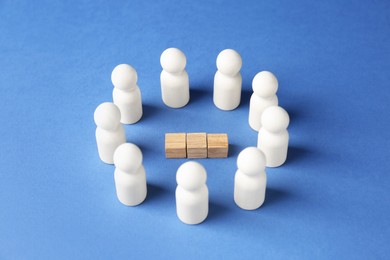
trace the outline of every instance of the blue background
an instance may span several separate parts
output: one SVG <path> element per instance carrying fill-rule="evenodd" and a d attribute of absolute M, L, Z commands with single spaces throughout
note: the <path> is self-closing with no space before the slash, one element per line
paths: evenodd
<path fill-rule="evenodd" d="M 101 259 L 135 259 L 155 257 L 168 258 L 223 258 L 328 259 L 384 259 L 389 257 L 390 221 L 389 135 L 390 131 L 390 1 L 384 1 L 240 1 L 90 1 L 21 1 L 1 0 L 0 5 L 0 66 L 1 106 L 0 129 L 0 259 L 7 259 Z M 114 167 L 101 162 L 97 153 L 93 112 L 100 103 L 112 100 L 111 70 L 119 63 L 129 63 L 137 69 L 143 98 L 144 116 L 138 124 L 126 126 L 127 140 L 138 145 L 143 150 L 149 193 L 146 201 L 138 207 L 124 207 L 116 198 L 113 176 Z M 262 70 L 270 70 L 278 76 L 280 105 L 286 108 L 291 117 L 289 158 L 283 167 L 267 170 L 268 182 L 266 201 L 260 209 L 250 212 L 239 209 L 233 202 L 233 181 L 238 153 L 246 147 L 256 145 L 257 135 L 247 123 L 251 82 L 255 74 Z M 231 147 L 229 159 L 198 159 L 207 169 L 210 194 L 210 211 L 207 220 L 199 226 L 188 226 L 181 223 L 175 215 L 175 171 L 185 159 L 164 159 L 164 133 L 181 132 L 225 132 L 229 134 Z M 216 56 L 225 48 L 235 48 L 242 56 L 243 93 L 240 108 L 230 112 L 219 111 L 212 103 L 212 90 Z M 161 52 L 168 47 L 178 47 L 186 53 L 192 100 L 184 109 L 170 109 L 162 103 L 159 81 Z"/>

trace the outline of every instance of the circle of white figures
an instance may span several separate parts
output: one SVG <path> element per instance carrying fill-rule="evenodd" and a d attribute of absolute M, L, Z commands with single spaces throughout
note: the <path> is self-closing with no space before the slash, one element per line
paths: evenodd
<path fill-rule="evenodd" d="M 266 183 L 266 177 L 265 166 L 266 160 L 263 152 L 259 149 L 255 147 L 249 147 L 241 151 L 237 159 L 237 166 L 238 168 L 235 175 L 234 184 L 234 200 L 237 205 L 241 208 L 247 210 L 253 210 L 259 208 L 263 203 L 265 199 Z"/>
<path fill-rule="evenodd" d="M 258 143 L 257 147 L 263 151 L 266 157 L 266 167 L 277 167 L 282 165 L 286 161 L 287 155 L 289 136 L 287 129 L 289 122 L 289 117 L 286 111 L 282 108 L 278 106 L 271 106 L 266 109 L 262 114 L 261 119 L 262 126 L 259 131 L 258 136 Z"/>
<path fill-rule="evenodd" d="M 160 76 L 161 86 L 162 99 L 165 105 L 173 108 L 177 108 L 184 107 L 188 103 L 190 98 L 189 83 L 189 78 L 187 73 L 185 69 L 186 65 L 186 57 L 182 51 L 176 48 L 167 48 L 162 54 L 160 58 L 160 62 L 163 69 Z"/>
<path fill-rule="evenodd" d="M 276 94 L 278 87 L 278 81 L 274 75 L 271 72 L 265 71 L 257 73 L 252 82 L 252 87 L 254 92 L 250 98 L 249 115 L 249 123 L 250 127 L 256 131 L 259 131 L 261 124 L 261 115 L 266 108 L 270 106 L 278 106 L 278 99 Z"/>
<path fill-rule="evenodd" d="M 147 194 L 146 175 L 144 167 L 142 164 L 143 156 L 141 150 L 135 144 L 129 143 L 124 143 L 119 146 L 116 150 L 114 154 L 114 159 L 115 169 L 114 176 L 117 196 L 120 202 L 128 206 L 134 206 L 138 205 L 144 201 Z"/>
<path fill-rule="evenodd" d="M 205 168 L 201 164 L 194 161 L 190 161 L 183 164 L 178 168 L 176 176 L 177 186 L 175 196 L 176 194 L 176 207 L 178 218 L 183 222 L 187 224 L 198 224 L 204 221 L 208 215 L 209 201 L 209 193 L 206 184 L 207 174 Z"/>
<path fill-rule="evenodd" d="M 232 110 L 238 107 L 241 99 L 242 79 L 240 72 L 242 65 L 242 61 L 241 56 L 234 50 L 230 49 L 226 49 L 218 54 L 216 64 L 218 69 L 215 75 L 214 80 L 214 90 L 213 99 L 214 103 L 219 109 L 224 110 Z"/>
<path fill-rule="evenodd" d="M 98 149 L 99 156 L 102 161 L 108 164 L 113 164 L 113 155 L 117 147 L 121 144 L 126 143 L 125 131 L 123 126 L 120 122 L 121 114 L 118 108 L 114 103 L 106 102 L 99 105 L 96 109 L 94 113 L 94 121 L 97 126 L 96 131 L 96 138 Z"/>
<path fill-rule="evenodd" d="M 145 200 L 147 192 L 146 176 L 142 161 L 143 157 L 140 149 L 134 144 L 126 143 L 125 131 L 122 124 L 134 124 L 142 118 L 142 102 L 141 93 L 137 83 L 138 76 L 136 70 L 128 64 L 120 64 L 113 69 L 111 79 L 114 86 L 113 93 L 113 103 L 103 103 L 96 108 L 94 115 L 94 120 L 96 124 L 96 138 L 99 156 L 102 161 L 109 164 L 115 164 L 115 183 L 117 196 L 120 202 L 129 206 L 136 206 Z M 234 180 L 234 201 L 241 208 L 247 210 L 254 210 L 261 206 L 265 200 L 266 180 L 265 167 L 278 167 L 286 161 L 288 148 L 289 136 L 287 129 L 290 120 L 286 111 L 278 105 L 278 99 L 276 95 L 278 88 L 278 81 L 274 74 L 268 71 L 263 71 L 256 74 L 252 82 L 253 93 L 250 100 L 248 120 L 250 127 L 258 132 L 258 138 L 257 147 L 248 147 L 241 152 L 237 159 L 237 169 Z M 202 165 L 193 161 L 182 164 L 177 171 L 176 206 L 178 218 L 186 224 L 197 224 L 203 222 L 208 215 L 209 203 L 208 189 L 206 185 L 207 173 Z M 216 61 L 217 71 L 214 78 L 213 101 L 216 107 L 222 110 L 232 110 L 238 107 L 241 101 L 242 79 L 240 72 L 242 61 L 240 54 L 231 49 L 226 49 L 219 53 Z M 190 100 L 189 78 L 186 69 L 186 56 L 182 51 L 176 48 L 168 48 L 161 54 L 160 62 L 163 69 L 160 76 L 162 99 L 165 105 L 174 108 L 184 107 Z"/>
<path fill-rule="evenodd" d="M 137 122 L 141 119 L 143 113 L 142 106 L 142 102 L 141 93 L 137 83 L 138 78 L 137 73 L 133 67 L 129 65 L 125 64 L 120 64 L 113 69 L 111 76 L 112 84 L 114 85 L 113 94 L 113 99 L 114 103 L 118 106 L 121 112 L 121 122 L 124 124 L 133 124 Z"/>

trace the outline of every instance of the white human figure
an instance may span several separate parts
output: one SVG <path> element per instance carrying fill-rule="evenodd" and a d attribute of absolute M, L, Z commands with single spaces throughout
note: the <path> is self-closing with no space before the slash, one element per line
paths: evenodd
<path fill-rule="evenodd" d="M 192 161 L 190 161 L 183 164 L 178 168 L 176 176 L 177 183 L 178 185 L 176 189 L 176 207 L 178 216 L 181 221 L 187 224 L 198 224 L 204 221 L 208 214 L 209 202 L 208 189 L 206 185 L 207 173 L 203 166 L 199 163 Z"/>
<path fill-rule="evenodd" d="M 218 54 L 216 64 L 218 69 L 215 75 L 214 80 L 214 88 L 213 99 L 214 103 L 219 109 L 224 110 L 232 110 L 238 107 L 240 103 L 241 98 L 242 82 L 242 78 L 240 72 L 242 65 L 242 61 L 241 57 L 235 50 L 231 49 L 226 49 Z"/>
<path fill-rule="evenodd" d="M 266 163 L 265 157 L 262 151 L 255 147 L 249 147 L 241 151 L 237 159 L 237 165 L 238 169 L 236 172 L 234 182 L 234 199 L 236 204 L 241 208 L 247 210 L 254 210 L 260 207 L 263 203 L 265 199 L 266 183 L 265 163 Z"/>
<path fill-rule="evenodd" d="M 141 150 L 135 145 L 131 143 L 124 143 L 117 148 L 114 154 L 114 161 L 116 169 L 115 168 L 114 177 L 115 183 L 117 196 L 120 202 L 128 206 L 135 206 L 141 204 L 145 200 L 147 193 L 146 175 L 145 170 L 142 164 L 143 156 Z"/>
<path fill-rule="evenodd" d="M 121 112 L 121 122 L 124 124 L 133 124 L 137 122 L 141 119 L 143 113 L 142 106 L 142 102 L 141 93 L 137 83 L 138 78 L 137 73 L 133 67 L 127 64 L 120 64 L 113 69 L 111 76 L 112 84 L 114 85 L 113 94 L 113 102 L 117 105 Z"/>
<path fill-rule="evenodd" d="M 257 147 L 262 150 L 265 155 L 266 159 L 266 167 L 277 167 L 282 165 L 286 161 L 287 155 L 289 136 L 287 129 L 290 120 L 287 112 L 282 108 L 278 106 L 271 106 L 266 109 L 262 114 L 261 119 L 262 126 L 259 131 L 258 136 L 258 142 Z"/>
<path fill-rule="evenodd" d="M 126 142 L 125 131 L 123 126 L 120 122 L 121 115 L 118 108 L 114 103 L 106 102 L 99 105 L 96 109 L 94 113 L 94 120 L 97 127 L 96 130 L 96 138 L 99 156 L 102 161 L 108 164 L 113 164 L 113 155 L 117 147 L 121 144 Z"/>
<path fill-rule="evenodd" d="M 261 114 L 267 107 L 272 106 L 278 106 L 278 99 L 276 94 L 278 87 L 278 81 L 276 77 L 271 72 L 267 71 L 264 71 L 257 73 L 252 82 L 252 87 L 254 92 L 251 97 L 250 101 L 249 114 L 249 124 L 251 128 L 257 131 L 261 128 Z"/>
<path fill-rule="evenodd" d="M 179 108 L 183 107 L 188 103 L 190 98 L 189 83 L 189 78 L 187 73 L 185 69 L 186 65 L 186 57 L 182 51 L 176 48 L 167 48 L 162 54 L 160 58 L 160 62 L 163 69 L 160 76 L 162 96 L 162 99 L 165 104 L 166 105 L 173 108 Z"/>

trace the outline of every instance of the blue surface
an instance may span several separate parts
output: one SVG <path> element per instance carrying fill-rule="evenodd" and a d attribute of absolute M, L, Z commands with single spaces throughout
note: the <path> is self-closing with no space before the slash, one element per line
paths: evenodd
<path fill-rule="evenodd" d="M 20 1 L 2 0 L 0 4 L 0 77 L 1 94 L 0 141 L 0 259 L 78 259 L 205 258 L 346 259 L 388 259 L 390 252 L 390 174 L 390 113 L 390 1 L 255 1 L 251 3 L 198 1 L 158 1 Z M 112 167 L 99 161 L 95 140 L 94 110 L 100 103 L 112 100 L 111 70 L 119 63 L 131 63 L 138 72 L 145 113 L 141 122 L 126 127 L 128 141 L 139 145 L 144 154 L 144 163 L 147 173 L 149 195 L 144 203 L 137 207 L 124 207 L 116 198 Z M 233 203 L 233 181 L 238 153 L 245 147 L 256 145 L 257 134 L 248 127 L 247 119 L 252 77 L 260 70 L 272 70 L 279 79 L 279 101 L 291 115 L 290 135 L 291 139 L 287 164 L 279 168 L 267 170 L 268 184 L 265 204 L 258 210 L 251 212 L 241 210 Z M 226 159 L 208 159 L 198 160 L 207 168 L 210 194 L 210 215 L 202 225 L 185 226 L 176 218 L 174 194 L 176 169 L 186 160 L 165 160 L 164 155 L 164 132 L 228 132 L 231 144 L 230 158 Z M 216 55 L 225 48 L 235 48 L 243 57 L 243 93 L 240 108 L 230 112 L 219 111 L 212 103 L 212 89 Z M 173 46 L 182 49 L 187 57 L 191 89 L 191 101 L 185 108 L 176 110 L 165 107 L 162 102 L 159 81 L 160 68 L 159 57 L 163 50 Z"/>

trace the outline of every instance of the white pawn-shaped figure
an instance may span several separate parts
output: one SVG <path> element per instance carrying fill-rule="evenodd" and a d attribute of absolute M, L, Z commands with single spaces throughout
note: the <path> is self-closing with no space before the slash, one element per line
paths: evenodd
<path fill-rule="evenodd" d="M 252 87 L 254 92 L 251 97 L 250 101 L 249 114 L 249 124 L 251 128 L 257 131 L 261 128 L 261 114 L 267 107 L 272 106 L 278 106 L 278 99 L 276 94 L 278 87 L 278 81 L 276 77 L 270 72 L 266 71 L 262 71 L 257 74 L 254 78 L 252 82 Z"/>
<path fill-rule="evenodd" d="M 262 126 L 259 131 L 258 136 L 258 142 L 257 147 L 262 150 L 265 155 L 266 159 L 266 167 L 277 167 L 282 165 L 286 161 L 288 148 L 289 136 L 287 129 L 290 120 L 287 112 L 282 108 L 278 106 L 271 106 L 266 109 L 262 114 L 261 118 L 261 122 Z"/>
<path fill-rule="evenodd" d="M 207 176 L 206 171 L 202 165 L 192 160 L 181 165 L 177 171 L 176 178 L 178 185 L 176 189 L 176 207 L 178 216 L 181 221 L 187 224 L 198 224 L 204 221 L 208 215 L 209 201 L 208 189 L 206 183 Z"/>
<path fill-rule="evenodd" d="M 242 65 L 242 61 L 241 56 L 234 50 L 230 49 L 226 49 L 218 54 L 216 64 L 218 69 L 215 75 L 214 80 L 214 88 L 213 99 L 214 103 L 219 109 L 224 110 L 232 110 L 238 107 L 241 101 L 242 79 L 240 72 Z"/>
<path fill-rule="evenodd" d="M 141 93 L 137 83 L 138 78 L 137 73 L 134 68 L 127 64 L 120 64 L 114 68 L 111 75 L 111 79 L 114 86 L 113 95 L 113 102 L 117 105 L 121 112 L 121 122 L 124 124 L 133 124 L 137 122 L 141 119 L 143 113 L 142 106 L 142 102 Z"/>
<path fill-rule="evenodd" d="M 125 130 L 123 126 L 120 122 L 121 116 L 120 112 L 118 108 L 114 103 L 106 102 L 99 105 L 96 109 L 94 113 L 94 121 L 97 126 L 96 131 L 96 138 L 98 149 L 99 156 L 102 161 L 108 164 L 113 164 L 113 156 L 116 148 L 120 145 L 126 142 Z"/>
<path fill-rule="evenodd" d="M 239 155 L 237 159 L 237 164 L 238 170 L 236 171 L 234 183 L 234 199 L 236 204 L 241 208 L 247 210 L 254 210 L 260 207 L 263 203 L 265 199 L 266 183 L 265 163 L 266 163 L 265 157 L 262 151 L 255 147 L 248 147 L 242 151 Z"/>
<path fill-rule="evenodd" d="M 162 54 L 160 58 L 160 62 L 163 69 L 160 76 L 162 96 L 162 99 L 165 104 L 166 105 L 172 108 L 179 108 L 183 107 L 188 103 L 190 98 L 189 83 L 189 78 L 187 73 L 185 69 L 186 65 L 186 58 L 183 52 L 176 48 L 167 48 Z"/>
<path fill-rule="evenodd" d="M 141 150 L 135 145 L 131 143 L 126 143 L 119 146 L 116 150 L 114 156 L 115 169 L 114 176 L 117 196 L 120 202 L 128 206 L 135 206 L 141 204 L 145 200 L 147 193 L 146 175 L 145 170 L 142 164 L 143 156 Z"/>

